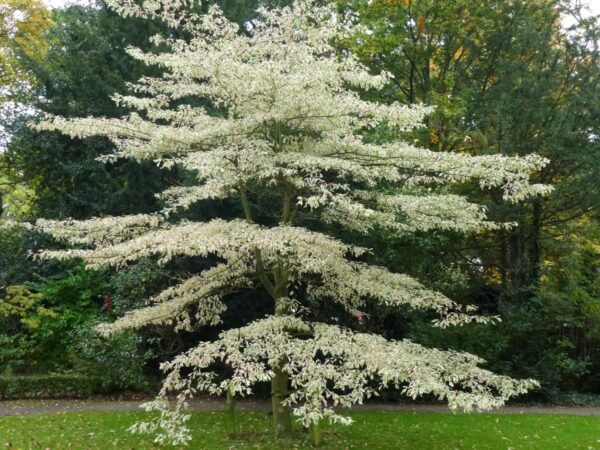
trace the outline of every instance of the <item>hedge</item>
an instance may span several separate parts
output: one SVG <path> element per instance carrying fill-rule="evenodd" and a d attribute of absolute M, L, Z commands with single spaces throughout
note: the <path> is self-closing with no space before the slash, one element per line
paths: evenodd
<path fill-rule="evenodd" d="M 43 399 L 66 398 L 85 398 L 92 394 L 94 385 L 94 381 L 91 377 L 74 374 L 46 374 L 44 375 L 14 376 L 0 375 L 0 400 L 17 399 Z"/>

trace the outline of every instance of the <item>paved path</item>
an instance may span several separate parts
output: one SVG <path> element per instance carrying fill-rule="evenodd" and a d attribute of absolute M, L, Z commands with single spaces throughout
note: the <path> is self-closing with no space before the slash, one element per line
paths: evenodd
<path fill-rule="evenodd" d="M 19 401 L 0 401 L 0 416 L 45 414 L 50 413 L 85 412 L 113 412 L 138 410 L 143 401 L 133 400 L 114 401 L 108 400 L 23 400 Z M 494 414 L 520 414 L 524 413 L 543 414 L 560 414 L 579 415 L 600 416 L 600 407 L 556 407 L 508 406 L 492 412 Z M 379 411 L 391 411 L 449 413 L 448 408 L 440 405 L 413 405 L 389 403 L 385 404 L 369 404 L 355 407 L 356 410 Z M 190 409 L 198 411 L 207 411 L 224 410 L 225 402 L 218 399 L 195 400 L 190 403 Z M 269 403 L 262 401 L 243 400 L 238 402 L 239 410 L 260 411 L 269 411 L 270 407 Z"/>

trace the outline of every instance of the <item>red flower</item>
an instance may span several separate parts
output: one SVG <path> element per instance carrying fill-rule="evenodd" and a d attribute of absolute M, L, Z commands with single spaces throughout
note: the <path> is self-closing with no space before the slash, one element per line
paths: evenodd
<path fill-rule="evenodd" d="M 109 310 L 111 306 L 111 302 L 110 295 L 106 293 L 104 301 L 102 308 L 102 311 L 107 311 Z"/>

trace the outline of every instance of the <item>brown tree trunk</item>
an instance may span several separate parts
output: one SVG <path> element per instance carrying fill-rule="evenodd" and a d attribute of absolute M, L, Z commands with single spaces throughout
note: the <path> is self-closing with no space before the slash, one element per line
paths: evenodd
<path fill-rule="evenodd" d="M 531 293 L 535 295 L 537 292 L 540 284 L 542 260 L 542 221 L 541 217 L 542 213 L 542 203 L 541 199 L 537 198 L 534 201 L 532 215 L 532 227 L 530 239 L 531 241 L 531 246 L 529 258 L 530 266 L 530 277 Z"/>
<path fill-rule="evenodd" d="M 288 395 L 288 374 L 281 370 L 280 366 L 274 368 L 274 375 L 271 382 L 271 387 L 272 409 L 276 437 L 288 436 L 292 431 L 292 419 L 291 408 L 283 404 Z"/>

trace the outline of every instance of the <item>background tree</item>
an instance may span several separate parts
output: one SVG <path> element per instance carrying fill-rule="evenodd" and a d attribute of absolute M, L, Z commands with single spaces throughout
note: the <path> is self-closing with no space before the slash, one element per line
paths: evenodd
<path fill-rule="evenodd" d="M 39 61 L 46 50 L 46 42 L 43 38 L 43 34 L 50 24 L 50 14 L 41 1 L 35 0 L 5 0 L 0 5 L 0 150 L 6 147 L 8 140 L 7 130 L 3 126 L 15 116 L 19 110 L 19 103 L 30 94 L 36 79 L 28 68 L 28 61 Z M 0 151 L 0 217 L 9 206 L 18 211 L 24 197 L 24 187 L 9 176 L 10 168 L 3 155 L 3 151 Z M 8 195 L 12 192 L 16 194 L 12 198 Z"/>
<path fill-rule="evenodd" d="M 50 24 L 50 14 L 41 1 L 35 0 L 4 0 L 0 6 L 0 96 L 0 100 L 4 101 L 21 88 L 28 88 L 32 81 L 31 73 L 26 70 L 25 59 L 38 59 L 43 55 L 46 48 L 46 42 L 43 38 L 43 34 Z"/>
<path fill-rule="evenodd" d="M 30 110 L 72 117 L 84 115 L 115 117 L 123 112 L 107 98 L 111 92 L 124 92 L 126 83 L 141 76 L 143 68 L 125 53 L 127 45 L 141 45 L 153 34 L 160 30 L 155 23 L 125 20 L 101 6 L 76 6 L 54 11 L 54 23 L 45 37 L 49 49 L 39 63 L 29 67 L 35 73 L 39 88 L 36 98 L 28 106 Z M 111 144 L 102 138 L 85 142 L 77 141 L 56 134 L 35 132 L 26 126 L 29 114 L 10 126 L 13 136 L 7 155 L 9 163 L 35 191 L 37 213 L 49 217 L 69 217 L 84 218 L 106 213 L 149 212 L 157 207 L 153 194 L 160 189 L 163 176 L 151 165 L 132 162 L 105 166 L 96 161 L 97 157 L 111 151 Z"/>
<path fill-rule="evenodd" d="M 539 182 L 556 186 L 551 196 L 523 201 L 518 207 L 505 207 L 498 192 L 491 191 L 479 199 L 489 205 L 491 218 L 514 222 L 519 226 L 496 233 L 479 234 L 475 242 L 450 233 L 412 238 L 387 234 L 386 260 L 414 273 L 428 271 L 432 282 L 443 289 L 465 285 L 462 293 L 489 310 L 514 318 L 497 329 L 495 352 L 485 354 L 495 367 L 507 367 L 516 376 L 524 371 L 543 379 L 548 392 L 557 388 L 562 377 L 571 378 L 569 367 L 558 360 L 573 358 L 572 363 L 577 367 L 584 361 L 557 343 L 556 337 L 563 333 L 555 326 L 561 319 L 547 320 L 550 313 L 538 299 L 542 277 L 555 264 L 557 241 L 574 237 L 569 230 L 582 216 L 591 219 L 587 228 L 597 226 L 599 147 L 596 139 L 598 94 L 598 23 L 596 18 L 586 16 L 576 2 L 522 0 L 501 2 L 387 1 L 341 1 L 341 8 L 352 12 L 363 28 L 347 43 L 373 71 L 388 70 L 395 76 L 393 82 L 377 97 L 385 101 L 398 100 L 409 104 L 425 101 L 437 105 L 426 132 L 415 136 L 423 145 L 439 151 L 459 151 L 474 154 L 524 155 L 537 152 L 551 161 L 536 177 Z M 482 336 L 465 331 L 455 344 L 462 345 L 468 340 L 474 351 L 479 348 Z M 401 248 L 423 248 L 407 262 L 397 259 Z M 560 24 L 566 16 L 580 18 L 568 30 Z M 475 195 L 477 187 L 464 185 L 463 192 Z M 549 371 L 543 368 L 563 366 L 566 372 Z M 403 333 L 410 336 L 416 330 L 404 327 Z M 448 336 L 439 337 L 448 346 Z M 516 344 L 526 338 L 528 345 Z M 566 251 L 573 246 L 560 247 Z"/>

